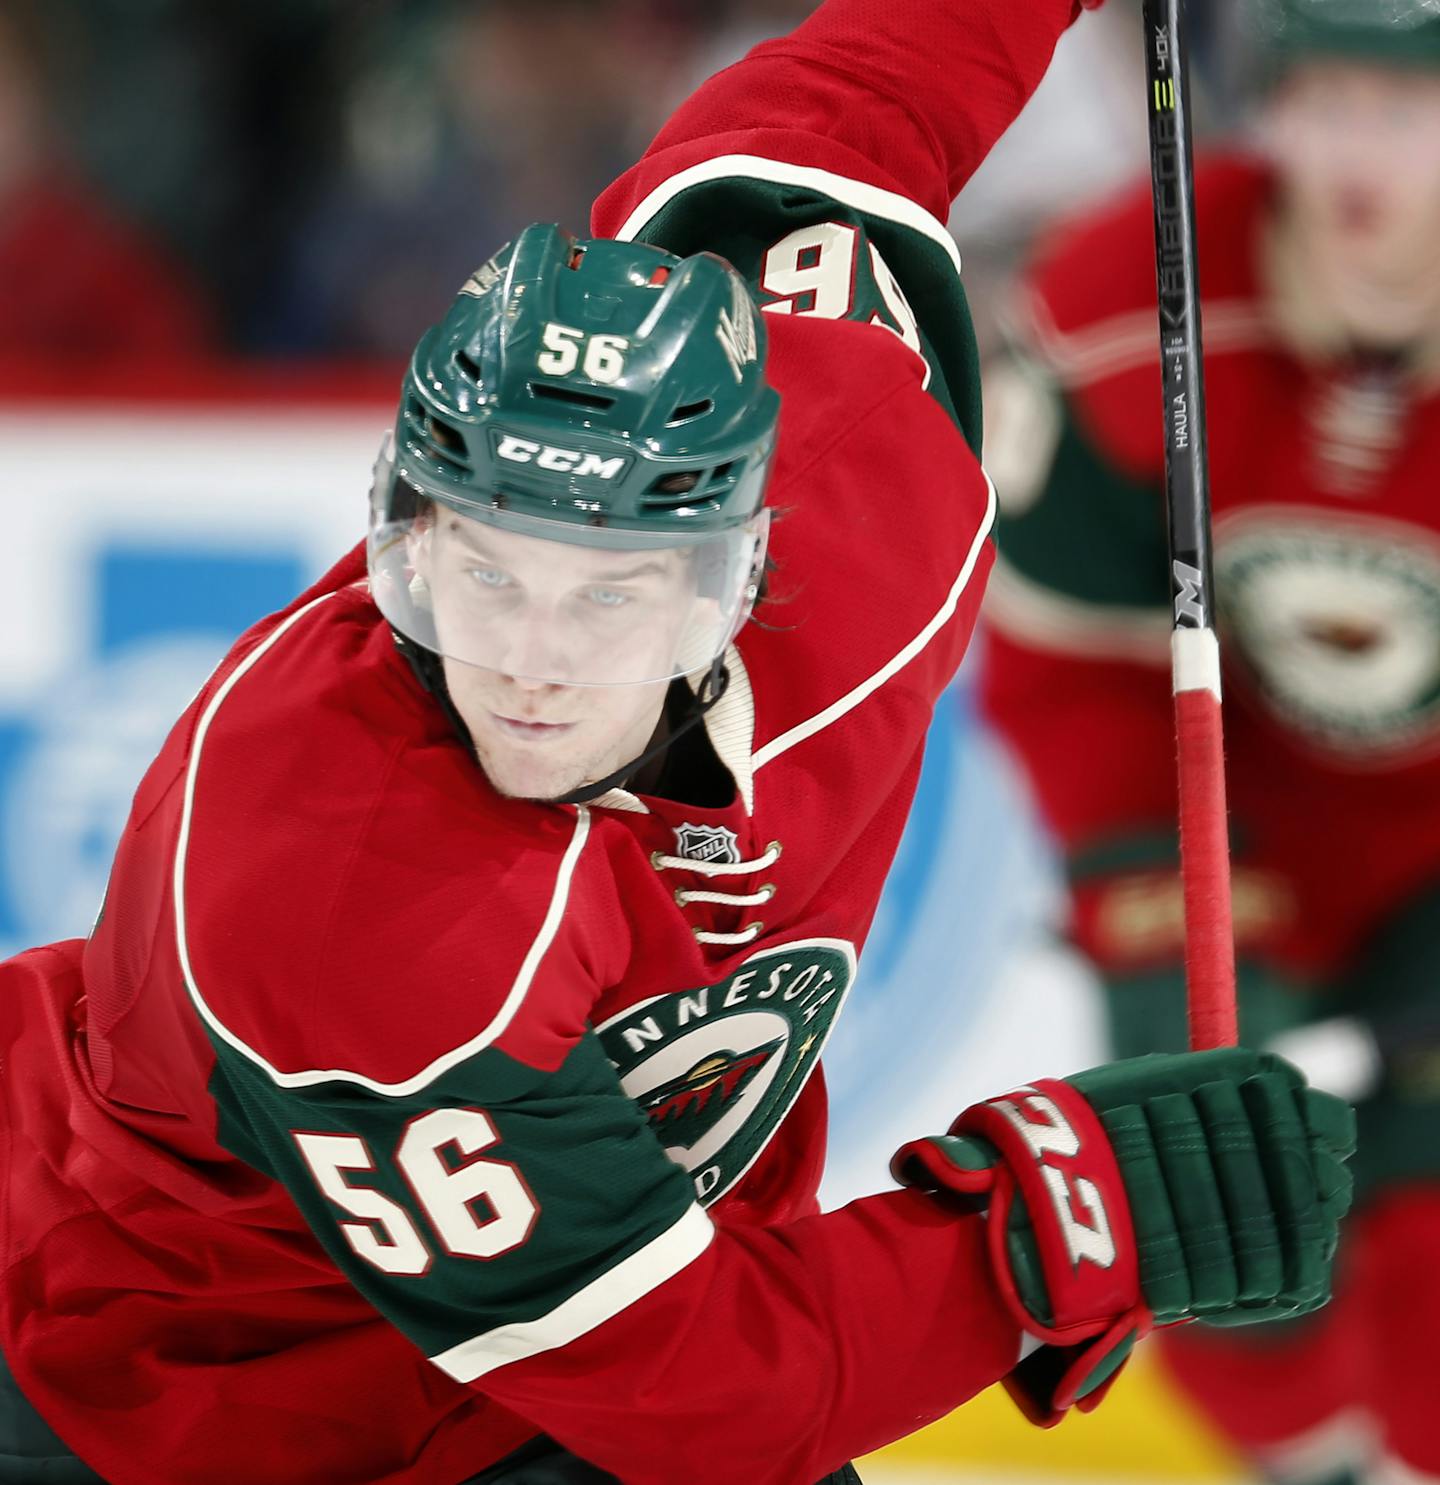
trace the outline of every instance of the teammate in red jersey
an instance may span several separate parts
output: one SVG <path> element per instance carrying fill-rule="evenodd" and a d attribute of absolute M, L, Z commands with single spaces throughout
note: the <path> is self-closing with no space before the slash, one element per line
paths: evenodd
<path fill-rule="evenodd" d="M 1254 10 L 1270 84 L 1263 118 L 1267 157 L 1213 157 L 1199 169 L 1197 206 L 1219 605 L 1226 651 L 1226 720 L 1243 1040 L 1287 1049 L 1318 1081 L 1359 1099 L 1361 1213 L 1352 1226 L 1336 1305 L 1315 1320 L 1258 1333 L 1172 1332 L 1165 1350 L 1196 1398 L 1272 1479 L 1311 1482 L 1440 1479 L 1429 1339 L 1440 1314 L 1440 718 L 1440 517 L 1433 493 L 1440 452 L 1440 11 L 1430 0 L 1275 0 Z M 1119 1054 L 1184 1045 L 1179 888 L 1175 873 L 1161 427 L 1155 396 L 1153 240 L 1147 192 L 1062 228 L 1041 251 L 1024 287 L 1020 354 L 990 384 L 988 454 L 1008 497 L 987 607 L 995 632 L 987 682 L 990 710 L 1018 748 L 1069 858 L 1076 938 L 1102 971 Z"/>
<path fill-rule="evenodd" d="M 1119 1064 L 989 1101 L 896 1157 L 900 1188 L 818 1215 L 825 1109 L 817 1058 L 845 996 L 912 793 L 931 707 L 962 657 L 989 562 L 994 496 L 980 467 L 977 368 L 945 208 L 1041 74 L 1073 0 L 830 0 L 797 30 L 707 83 L 597 206 L 592 240 L 535 225 L 480 268 L 417 348 L 374 483 L 368 555 L 356 551 L 289 608 L 242 638 L 174 730 L 140 787 L 92 938 L 27 954 L 4 969 L 5 1233 L 0 1343 L 21 1394 L 76 1457 L 50 1466 L 123 1485 L 326 1481 L 810 1485 L 1002 1379 L 1038 1419 L 1096 1400 L 1137 1335 L 1196 1314 L 1257 1319 L 1308 1312 L 1325 1301 L 1337 1223 L 1348 1202 L 1349 1111 L 1277 1059 L 1233 1051 Z"/>

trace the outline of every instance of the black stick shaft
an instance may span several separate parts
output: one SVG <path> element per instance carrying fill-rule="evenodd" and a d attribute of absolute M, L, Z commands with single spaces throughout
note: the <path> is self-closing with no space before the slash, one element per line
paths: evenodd
<path fill-rule="evenodd" d="M 1165 426 L 1165 460 L 1174 626 L 1213 629 L 1213 584 L 1201 322 L 1196 256 L 1190 102 L 1182 0 L 1143 0 L 1149 92 L 1149 128 L 1156 241 Z"/>
<path fill-rule="evenodd" d="M 1182 0 L 1144 0 L 1165 438 L 1165 464 L 1173 612 L 1172 656 L 1177 748 L 1178 821 L 1186 932 L 1185 955 L 1190 1041 L 1195 1050 L 1235 1044 L 1237 1028 L 1219 653 L 1214 616 L 1206 429 L 1187 60 Z"/>

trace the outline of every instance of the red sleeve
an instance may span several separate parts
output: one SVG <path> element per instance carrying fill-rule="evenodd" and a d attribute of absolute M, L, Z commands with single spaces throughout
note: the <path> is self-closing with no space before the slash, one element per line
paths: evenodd
<path fill-rule="evenodd" d="M 723 1230 L 703 1255 L 662 1286 L 563 1350 L 499 1368 L 480 1383 L 483 1391 L 524 1416 L 541 1420 L 567 1446 L 634 1485 L 810 1485 L 854 1458 L 923 1427 L 1005 1375 L 1018 1359 L 1020 1337 L 994 1289 L 985 1252 L 983 1217 L 957 1218 L 915 1192 L 898 1191 L 861 1199 L 839 1211 L 776 1228 Z M 595 1387 L 595 1378 L 613 1374 L 619 1357 L 626 1360 L 624 1387 Z"/>
<path fill-rule="evenodd" d="M 592 221 L 599 235 L 613 235 L 652 187 L 688 164 L 720 154 L 755 154 L 824 168 L 903 195 L 943 221 L 954 198 L 1026 102 L 1048 67 L 1056 42 L 1075 14 L 1074 0 L 943 0 L 828 0 L 792 34 L 757 46 L 744 60 L 712 78 L 670 119 L 639 164 L 600 197 Z"/>

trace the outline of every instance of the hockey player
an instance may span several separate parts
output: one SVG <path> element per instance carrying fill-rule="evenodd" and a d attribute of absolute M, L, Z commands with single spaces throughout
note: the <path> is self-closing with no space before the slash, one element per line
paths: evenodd
<path fill-rule="evenodd" d="M 902 1186 L 822 1216 L 815 1209 L 826 1110 L 817 1059 L 846 994 L 913 788 L 930 709 L 963 654 L 989 564 L 993 495 L 980 467 L 976 367 L 945 209 L 1041 74 L 1074 0 L 830 0 L 799 28 L 706 84 L 596 207 L 593 240 L 533 226 L 479 269 L 417 348 L 375 477 L 368 553 L 353 553 L 288 609 L 245 634 L 181 720 L 140 786 L 93 936 L 21 956 L 2 975 L 6 1232 L 0 1347 L 34 1416 L 78 1456 L 65 1467 L 121 1485 L 625 1481 L 627 1485 L 812 1485 L 1002 1378 L 1040 1419 L 1098 1397 L 1135 1338 L 1156 1322 L 1297 1315 L 1322 1304 L 1348 1184 L 1349 1110 L 1276 1059 L 1240 1050 L 1121 1063 L 989 1101 L 896 1158 Z"/>
<path fill-rule="evenodd" d="M 1262 155 L 1215 157 L 1196 182 L 1219 605 L 1226 659 L 1226 719 L 1243 1041 L 1287 1049 L 1324 1084 L 1359 1099 L 1359 1202 L 1334 1304 L 1322 1317 L 1261 1331 L 1167 1333 L 1165 1353 L 1194 1396 L 1271 1479 L 1302 1482 L 1440 1479 L 1429 1335 L 1440 1320 L 1440 626 L 1440 518 L 1434 496 L 1440 457 L 1440 8 L 1430 0 L 1272 0 L 1251 10 L 1268 76 Z M 1119 1054 L 1184 1046 L 1169 689 L 1160 410 L 1156 405 L 1153 244 L 1148 191 L 1059 230 L 1027 275 L 1018 356 L 990 383 L 988 453 L 1008 496 L 986 611 L 995 631 L 986 675 L 990 710 L 1016 745 L 1069 859 L 1076 937 L 1103 974 Z"/>

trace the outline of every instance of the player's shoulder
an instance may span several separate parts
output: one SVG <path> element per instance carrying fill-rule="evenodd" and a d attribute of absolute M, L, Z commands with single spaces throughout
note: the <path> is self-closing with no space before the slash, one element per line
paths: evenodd
<path fill-rule="evenodd" d="M 1122 366 L 1154 354 L 1156 279 L 1152 196 L 1148 180 L 1134 184 L 1092 210 L 1067 218 L 1041 240 L 1023 277 L 1018 314 L 1021 335 L 1065 377 L 1099 364 Z M 1268 169 L 1254 157 L 1230 153 L 1207 156 L 1197 164 L 1195 180 L 1198 261 L 1209 354 L 1232 344 L 1236 349 L 1266 337 L 1265 319 L 1259 301 L 1259 236 L 1273 185 Z"/>
<path fill-rule="evenodd" d="M 801 318 L 777 324 L 772 344 L 771 376 L 781 395 L 780 434 L 768 502 L 774 513 L 768 595 L 738 643 L 753 685 L 757 740 L 771 757 L 777 737 L 825 732 L 828 741 L 855 750 L 852 727 L 809 726 L 815 718 L 848 714 L 846 699 L 883 689 L 885 699 L 863 709 L 868 720 L 893 703 L 905 708 L 904 728 L 911 725 L 916 696 L 928 708 L 958 662 L 952 643 L 960 627 L 947 625 L 975 576 L 974 593 L 982 588 L 994 508 L 993 489 L 961 430 L 926 389 L 926 362 L 891 332 L 858 322 Z M 901 721 L 889 718 L 897 732 L 877 745 L 897 748 Z"/>
<path fill-rule="evenodd" d="M 175 880 L 189 992 L 211 1030 L 286 1075 L 337 1067 L 381 1085 L 403 1084 L 459 1048 L 510 1039 L 530 1059 L 559 1058 L 584 1029 L 598 928 L 614 911 L 585 846 L 588 820 L 582 811 L 500 798 L 408 669 L 363 588 L 346 588 L 295 609 L 256 642 L 199 716 L 188 762 Z M 548 1002 L 544 1018 L 517 1019 L 532 994 Z"/>
<path fill-rule="evenodd" d="M 918 535 L 931 522 L 970 529 L 973 503 L 984 510 L 986 483 L 978 459 L 961 427 L 933 395 L 932 367 L 926 357 L 886 327 L 856 321 L 765 316 L 772 321 L 767 376 L 781 396 L 779 437 L 768 503 L 782 514 L 781 526 L 807 505 L 816 518 L 854 533 L 856 520 L 868 525 L 884 502 L 884 491 L 905 490 L 907 515 Z"/>
<path fill-rule="evenodd" d="M 849 321 L 896 335 L 927 362 L 927 390 L 978 445 L 980 423 L 978 365 L 974 331 L 961 279 L 959 250 L 943 222 L 900 189 L 883 168 L 824 135 L 781 130 L 748 134 L 741 149 L 728 151 L 708 137 L 652 150 L 596 204 L 595 227 L 602 234 L 650 242 L 682 256 L 707 251 L 726 259 L 747 283 L 768 322 Z M 836 342 L 825 336 L 816 354 Z"/>
<path fill-rule="evenodd" d="M 844 437 L 879 409 L 914 399 L 928 399 L 929 368 L 923 357 L 896 334 L 882 325 L 809 316 L 796 317 L 768 314 L 764 318 L 768 337 L 767 378 L 781 396 L 781 437 L 777 475 L 799 455 L 814 459 L 824 447 Z"/>

